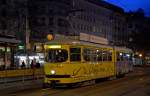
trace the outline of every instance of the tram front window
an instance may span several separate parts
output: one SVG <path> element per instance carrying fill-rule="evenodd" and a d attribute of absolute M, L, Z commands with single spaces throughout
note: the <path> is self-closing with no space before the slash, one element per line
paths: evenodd
<path fill-rule="evenodd" d="M 63 62 L 67 61 L 68 57 L 68 53 L 67 50 L 61 49 L 52 49 L 54 50 L 49 50 L 48 53 L 48 58 L 47 58 L 49 63 L 50 62 L 56 63 L 59 62 Z"/>

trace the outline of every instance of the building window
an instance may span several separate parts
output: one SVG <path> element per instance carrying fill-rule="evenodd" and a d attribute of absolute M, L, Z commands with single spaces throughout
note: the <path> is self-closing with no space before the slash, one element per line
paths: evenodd
<path fill-rule="evenodd" d="M 46 6 L 39 6 L 38 8 L 38 12 L 41 13 L 45 13 L 46 11 Z"/>
<path fill-rule="evenodd" d="M 2 4 L 6 4 L 7 2 L 7 0 L 0 0 L 1 5 Z"/>
<path fill-rule="evenodd" d="M 58 26 L 63 27 L 67 27 L 67 25 L 66 21 L 62 19 L 58 19 Z"/>
<path fill-rule="evenodd" d="M 74 22 L 73 25 L 72 23 L 74 30 L 76 27 L 75 23 Z"/>
<path fill-rule="evenodd" d="M 1 12 L 1 16 L 4 17 L 6 17 L 6 9 L 3 9 Z"/>
<path fill-rule="evenodd" d="M 1 26 L 2 30 L 3 30 L 7 29 L 7 25 L 6 21 L 1 21 Z"/>
<path fill-rule="evenodd" d="M 55 18 L 51 17 L 49 19 L 49 25 L 53 25 L 54 24 L 53 19 Z"/>
<path fill-rule="evenodd" d="M 53 34 L 53 30 L 49 30 L 49 33 L 52 34 Z"/>
<path fill-rule="evenodd" d="M 129 23 L 128 28 L 132 28 L 133 27 L 131 23 L 130 25 Z"/>
<path fill-rule="evenodd" d="M 55 13 L 53 11 L 53 9 L 49 9 L 49 13 L 51 14 Z"/>
<path fill-rule="evenodd" d="M 39 26 L 43 26 L 46 25 L 46 21 L 45 23 L 46 18 L 44 17 L 40 17 L 37 22 Z"/>

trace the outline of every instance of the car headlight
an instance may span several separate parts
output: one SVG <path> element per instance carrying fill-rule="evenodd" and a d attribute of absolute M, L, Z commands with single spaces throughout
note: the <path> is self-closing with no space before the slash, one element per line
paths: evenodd
<path fill-rule="evenodd" d="M 51 74 L 55 75 L 54 74 L 57 72 L 55 70 L 51 70 Z"/>

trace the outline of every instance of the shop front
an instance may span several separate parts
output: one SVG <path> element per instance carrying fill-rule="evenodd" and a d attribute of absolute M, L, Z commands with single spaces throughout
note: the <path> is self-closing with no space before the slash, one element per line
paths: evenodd
<path fill-rule="evenodd" d="M 34 63 L 35 67 L 37 63 L 41 65 L 39 66 L 43 66 L 44 62 L 44 54 L 42 53 L 35 53 L 29 52 L 23 53 L 24 52 L 15 54 L 14 59 L 15 57 L 15 63 L 18 69 L 19 67 L 19 70 L 24 62 L 25 66 L 23 67 L 27 68 L 31 68 L 32 66 L 33 60 L 35 64 Z"/>
<path fill-rule="evenodd" d="M 14 58 L 13 58 L 16 46 L 20 41 L 12 38 L 8 38 L 0 37 L 0 70 L 11 69 L 13 69 L 15 66 L 14 62 Z"/>

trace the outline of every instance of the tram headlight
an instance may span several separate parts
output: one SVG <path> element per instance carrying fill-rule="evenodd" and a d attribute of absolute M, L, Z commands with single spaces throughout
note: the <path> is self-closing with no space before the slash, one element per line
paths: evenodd
<path fill-rule="evenodd" d="M 57 72 L 55 70 L 51 70 L 51 74 L 53 75 Z"/>

